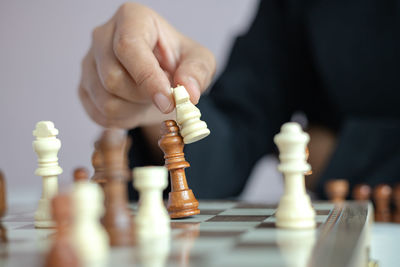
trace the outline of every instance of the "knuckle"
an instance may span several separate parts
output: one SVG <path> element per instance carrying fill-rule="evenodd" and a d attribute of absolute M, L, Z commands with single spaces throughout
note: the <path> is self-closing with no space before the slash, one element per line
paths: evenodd
<path fill-rule="evenodd" d="M 120 70 L 110 70 L 103 75 L 104 78 L 103 79 L 104 86 L 107 91 L 112 94 L 117 94 L 119 90 L 119 87 L 120 81 L 122 78 L 122 71 Z"/>
<path fill-rule="evenodd" d="M 129 49 L 130 48 L 134 45 L 137 39 L 129 36 L 124 35 L 120 35 L 122 36 L 119 36 L 114 47 L 114 51 L 117 57 L 124 57 L 124 56 Z"/>
<path fill-rule="evenodd" d="M 114 100 L 116 99 L 110 98 L 103 103 L 103 110 L 104 116 L 108 119 L 112 119 L 117 117 L 118 113 L 118 105 L 117 101 Z"/>

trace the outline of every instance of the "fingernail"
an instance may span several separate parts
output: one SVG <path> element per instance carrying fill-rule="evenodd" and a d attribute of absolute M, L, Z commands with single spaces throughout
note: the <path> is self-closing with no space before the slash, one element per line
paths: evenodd
<path fill-rule="evenodd" d="M 192 92 L 195 102 L 199 102 L 198 101 L 199 97 L 200 99 L 200 86 L 197 80 L 192 77 L 188 77 L 189 83 L 190 81 L 190 86 L 194 89 L 196 90 Z M 194 103 L 196 104 L 198 103 Z"/>
<path fill-rule="evenodd" d="M 170 108 L 172 104 L 168 97 L 161 93 L 157 93 L 153 96 L 153 100 L 156 105 L 161 112 L 166 113 Z"/>

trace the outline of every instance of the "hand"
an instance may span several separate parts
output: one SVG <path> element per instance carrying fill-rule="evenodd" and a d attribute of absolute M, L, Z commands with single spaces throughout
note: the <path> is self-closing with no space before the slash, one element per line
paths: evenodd
<path fill-rule="evenodd" d="M 174 110 L 174 103 L 170 88 L 179 84 L 185 86 L 189 93 L 193 103 L 197 104 L 201 94 L 209 85 L 215 72 L 216 65 L 215 60 L 211 52 L 202 46 L 178 32 L 162 18 L 151 9 L 135 3 L 127 3 L 122 5 L 110 20 L 103 25 L 94 29 L 92 44 L 82 63 L 82 75 L 79 90 L 80 98 L 85 109 L 92 119 L 102 126 L 109 127 L 131 128 L 139 126 L 155 124 L 164 120 L 160 112 L 167 114 Z"/>

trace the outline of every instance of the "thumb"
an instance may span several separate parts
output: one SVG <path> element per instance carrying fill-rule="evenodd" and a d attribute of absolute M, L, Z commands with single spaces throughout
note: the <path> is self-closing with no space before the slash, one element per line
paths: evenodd
<path fill-rule="evenodd" d="M 181 54 L 181 59 L 174 74 L 173 80 L 175 85 L 183 85 L 187 90 L 189 94 L 192 103 L 197 104 L 199 100 L 200 96 L 207 88 L 210 84 L 216 68 L 216 63 L 215 59 L 213 55 L 209 50 L 202 46 L 191 41 L 189 45 L 185 46 Z"/>

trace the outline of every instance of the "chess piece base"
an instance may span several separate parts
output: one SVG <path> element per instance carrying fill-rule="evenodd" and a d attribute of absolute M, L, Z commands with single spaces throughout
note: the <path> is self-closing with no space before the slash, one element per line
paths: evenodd
<path fill-rule="evenodd" d="M 282 197 L 276 212 L 276 223 L 277 227 L 281 228 L 296 229 L 308 229 L 315 228 L 316 224 L 315 219 L 315 212 L 311 205 L 310 199 L 308 195 L 304 195 L 299 197 L 285 196 Z"/>
<path fill-rule="evenodd" d="M 51 217 L 50 204 L 49 200 L 45 199 L 40 199 L 39 201 L 38 208 L 34 215 L 35 222 L 34 223 L 35 228 L 55 228 L 55 223 L 52 219 Z"/>
<path fill-rule="evenodd" d="M 182 218 L 200 214 L 200 210 L 198 208 L 199 204 L 194 195 L 191 189 L 179 191 L 169 193 L 169 196 L 167 208 L 169 214 L 171 218 Z"/>
<path fill-rule="evenodd" d="M 186 135 L 185 135 L 183 139 L 185 144 L 188 144 L 193 143 L 202 139 L 206 137 L 210 134 L 210 130 L 207 128 L 203 129 L 199 129 L 199 130 Z"/>

